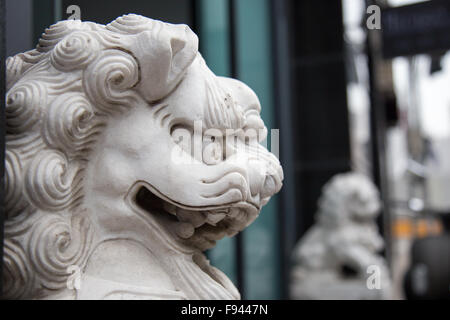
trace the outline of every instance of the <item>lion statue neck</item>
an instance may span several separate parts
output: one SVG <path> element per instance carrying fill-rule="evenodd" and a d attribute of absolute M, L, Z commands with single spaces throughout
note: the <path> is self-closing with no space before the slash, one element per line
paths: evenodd
<path fill-rule="evenodd" d="M 79 265 L 74 264 L 68 267 L 68 271 L 73 274 L 67 280 L 67 289 L 60 290 L 55 293 L 40 297 L 46 299 L 72 299 L 87 300 L 110 299 L 222 299 L 230 300 L 240 299 L 239 293 L 231 281 L 219 270 L 210 264 L 203 252 L 174 243 L 173 238 L 170 232 L 161 228 L 157 230 L 152 229 L 156 222 L 142 219 L 140 223 L 141 232 L 132 227 L 125 232 L 114 233 L 97 230 L 90 236 L 85 237 L 90 243 L 79 244 L 72 242 L 70 246 L 89 247 L 86 260 Z M 159 237 L 153 238 L 138 236 L 144 233 L 159 233 Z M 129 211 L 120 213 L 129 216 L 134 213 Z"/>

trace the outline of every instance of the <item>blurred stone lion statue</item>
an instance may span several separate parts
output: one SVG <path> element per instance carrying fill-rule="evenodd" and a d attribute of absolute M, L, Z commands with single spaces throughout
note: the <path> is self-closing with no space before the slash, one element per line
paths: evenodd
<path fill-rule="evenodd" d="M 131 14 L 120 17 L 106 25 L 76 20 L 58 22 L 45 30 L 36 49 L 10 57 L 7 61 L 6 138 L 6 210 L 4 254 L 4 298 L 15 299 L 239 299 L 239 292 L 222 272 L 210 265 L 203 252 L 224 236 L 232 236 L 246 227 L 257 217 L 262 206 L 282 187 L 283 172 L 277 158 L 259 143 L 266 138 L 267 131 L 260 117 L 261 108 L 257 96 L 245 84 L 233 79 L 217 77 L 209 70 L 199 52 L 197 36 L 185 25 L 174 25 Z M 193 151 L 187 140 L 193 133 L 195 141 Z M 252 130 L 257 133 L 250 139 L 245 133 Z"/>
<path fill-rule="evenodd" d="M 383 247 L 383 240 L 377 231 L 376 218 L 380 209 L 379 191 L 367 177 L 356 173 L 346 173 L 336 175 L 323 187 L 323 191 L 318 204 L 317 221 L 294 248 L 290 290 L 292 299 L 379 299 L 388 297 L 390 284 L 388 269 L 383 257 L 378 253 Z"/>

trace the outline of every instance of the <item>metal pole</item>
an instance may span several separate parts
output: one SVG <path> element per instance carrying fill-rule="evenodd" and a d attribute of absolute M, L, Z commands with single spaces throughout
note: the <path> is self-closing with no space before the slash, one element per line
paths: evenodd
<path fill-rule="evenodd" d="M 0 131 L 1 129 L 0 138 L 1 143 L 0 160 L 0 173 L 1 177 L 0 190 L 0 296 L 2 296 L 3 276 L 2 278 L 3 264 L 3 242 L 4 230 L 3 230 L 5 214 L 4 197 L 5 192 L 4 187 L 5 180 L 4 178 L 5 170 L 4 172 L 5 150 L 5 116 L 4 112 L 5 108 L 6 79 L 5 65 L 6 51 L 5 47 L 6 43 L 5 31 L 6 25 L 5 0 L 0 0 L 0 38 L 1 42 L 0 51 L 0 78 L 1 76 L 0 87 L 1 104 L 0 113 Z"/>
<path fill-rule="evenodd" d="M 291 255 L 297 239 L 296 227 L 301 224 L 301 215 L 297 215 L 297 210 L 295 206 L 295 176 L 293 148 L 295 142 L 293 140 L 292 126 L 290 68 L 290 63 L 288 17 L 287 0 L 271 0 L 273 42 L 272 43 L 274 71 L 275 100 L 278 128 L 280 128 L 280 160 L 283 166 L 284 174 L 283 188 L 280 195 L 281 199 L 280 203 L 279 214 L 280 221 L 279 228 L 280 239 L 281 283 L 281 289 L 282 299 L 289 299 L 289 285 L 290 263 Z M 300 139 L 297 135 L 295 139 Z"/>
<path fill-rule="evenodd" d="M 238 66 L 237 65 L 237 54 L 238 50 L 237 45 L 237 35 L 235 15 L 236 13 L 236 7 L 235 0 L 229 0 L 228 12 L 229 26 L 229 37 L 230 59 L 230 74 L 232 78 L 239 78 Z M 236 247 L 236 265 L 237 283 L 237 287 L 241 295 L 241 299 L 245 299 L 245 287 L 244 264 L 244 245 L 243 236 L 242 232 L 236 235 L 236 239 L 235 243 Z"/>
<path fill-rule="evenodd" d="M 367 35 L 367 54 L 369 67 L 370 81 L 370 103 L 371 101 L 370 113 L 372 165 L 374 181 L 380 191 L 383 204 L 381 220 L 382 232 L 386 243 L 385 250 L 385 255 L 389 265 L 391 262 L 391 218 L 389 204 L 389 199 L 388 184 L 386 166 L 385 142 L 386 136 L 386 117 L 380 82 L 380 67 L 383 60 L 381 49 L 381 34 L 379 30 L 368 30 Z M 380 2 L 373 0 L 366 0 L 366 5 L 380 5 Z"/>

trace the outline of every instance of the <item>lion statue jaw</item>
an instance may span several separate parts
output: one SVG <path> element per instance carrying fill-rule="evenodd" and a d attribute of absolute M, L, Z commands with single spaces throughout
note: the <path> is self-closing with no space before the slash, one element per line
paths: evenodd
<path fill-rule="evenodd" d="M 307 232 L 295 247 L 293 254 L 293 267 L 291 273 L 291 299 L 351 299 L 383 299 L 389 297 L 390 287 L 389 272 L 386 262 L 379 252 L 383 247 L 383 240 L 378 233 L 376 221 L 381 206 L 378 191 L 376 187 L 369 178 L 361 174 L 351 172 L 336 175 L 323 187 L 323 191 L 318 203 L 317 221 Z M 374 287 L 369 288 L 372 278 Z"/>
<path fill-rule="evenodd" d="M 252 90 L 239 81 L 215 76 L 208 68 L 198 51 L 198 38 L 186 25 L 172 25 L 130 13 L 105 26 L 90 22 L 62 21 L 45 30 L 36 49 L 7 59 L 7 106 L 6 197 L 4 297 L 42 299 L 239 299 L 239 293 L 229 279 L 219 270 L 210 265 L 203 252 L 225 236 L 232 236 L 247 227 L 258 215 L 261 208 L 282 186 L 283 173 L 277 158 L 259 143 L 266 138 L 267 131 L 260 117 L 260 103 Z"/>

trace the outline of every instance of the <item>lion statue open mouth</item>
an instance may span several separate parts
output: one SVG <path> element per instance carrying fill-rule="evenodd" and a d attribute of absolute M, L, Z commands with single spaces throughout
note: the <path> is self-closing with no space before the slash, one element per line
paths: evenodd
<path fill-rule="evenodd" d="M 266 138 L 267 131 L 260 117 L 260 104 L 254 92 L 238 80 L 214 76 L 198 52 L 198 38 L 186 25 L 173 25 L 132 14 L 118 18 L 106 26 L 90 22 L 61 21 L 45 30 L 36 49 L 7 58 L 6 139 L 6 206 L 4 272 L 4 298 L 59 299 L 237 299 L 240 294 L 223 273 L 211 266 L 202 251 L 214 246 L 216 241 L 226 236 L 232 236 L 247 227 L 258 215 L 262 206 L 281 188 L 283 175 L 279 160 L 259 143 Z"/>

